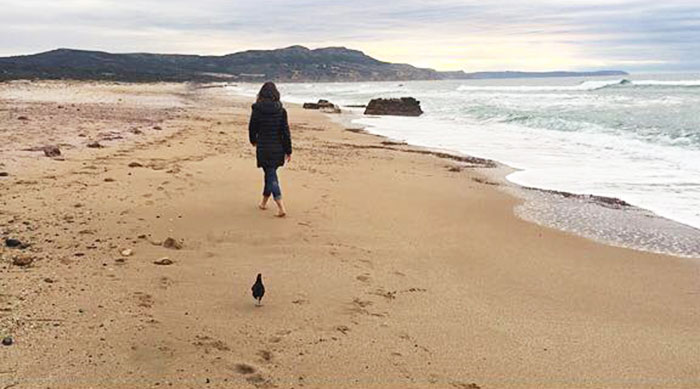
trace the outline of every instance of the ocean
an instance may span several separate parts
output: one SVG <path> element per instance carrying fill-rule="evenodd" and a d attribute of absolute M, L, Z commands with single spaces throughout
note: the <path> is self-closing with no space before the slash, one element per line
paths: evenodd
<path fill-rule="evenodd" d="M 357 114 L 353 122 L 364 127 L 369 132 L 416 145 L 495 160 L 516 169 L 506 179 L 518 185 L 566 192 L 619 198 L 631 204 L 687 226 L 700 229 L 700 74 L 640 74 L 620 77 L 551 78 L 541 79 L 465 80 L 346 83 L 304 83 L 279 85 L 284 101 L 299 103 L 326 99 L 341 106 L 367 103 L 371 98 L 412 96 L 419 100 L 425 114 L 419 117 L 363 116 L 362 109 L 343 108 Z M 241 84 L 230 87 L 237 93 L 254 95 L 260 85 Z"/>

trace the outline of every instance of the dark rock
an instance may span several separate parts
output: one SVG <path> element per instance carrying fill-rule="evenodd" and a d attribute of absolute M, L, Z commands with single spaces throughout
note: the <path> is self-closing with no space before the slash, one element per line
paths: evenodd
<path fill-rule="evenodd" d="M 155 126 L 154 125 L 153 130 L 162 130 L 162 127 L 158 126 Z"/>
<path fill-rule="evenodd" d="M 246 364 L 240 363 L 235 365 L 235 369 L 238 373 L 246 375 L 249 374 L 255 373 L 256 371 L 255 367 Z"/>
<path fill-rule="evenodd" d="M 170 259 L 166 257 L 165 257 L 153 262 L 154 264 L 159 265 L 172 265 L 174 262 Z"/>
<path fill-rule="evenodd" d="M 18 255 L 18 256 L 13 257 L 12 264 L 16 266 L 25 267 L 31 265 L 34 261 L 34 257 L 33 257 L 29 255 Z"/>
<path fill-rule="evenodd" d="M 100 148 L 104 147 L 97 141 L 93 141 L 95 142 L 88 143 L 87 146 L 89 148 Z"/>
<path fill-rule="evenodd" d="M 109 178 L 105 178 L 104 181 L 105 182 L 113 182 L 116 180 L 112 178 L 107 177 Z"/>
<path fill-rule="evenodd" d="M 163 247 L 178 250 L 182 248 L 182 244 L 173 238 L 169 237 L 162 243 Z"/>
<path fill-rule="evenodd" d="M 0 172 L 0 177 L 8 177 L 9 175 L 9 173 L 5 172 Z"/>
<path fill-rule="evenodd" d="M 42 151 L 43 151 L 45 156 L 52 158 L 58 157 L 61 156 L 61 152 L 58 146 L 53 145 L 43 146 Z"/>
<path fill-rule="evenodd" d="M 134 168 L 139 167 L 143 167 L 143 165 L 137 162 L 133 162 L 129 163 L 128 167 Z"/>
<path fill-rule="evenodd" d="M 17 119 L 21 121 L 28 121 L 29 119 L 28 117 L 24 116 L 19 116 Z"/>
<path fill-rule="evenodd" d="M 22 246 L 22 242 L 16 239 L 10 238 L 6 238 L 5 241 L 5 245 L 8 247 L 13 248 L 17 248 Z"/>
<path fill-rule="evenodd" d="M 364 114 L 367 115 L 386 115 L 409 116 L 420 116 L 423 112 L 420 106 L 420 102 L 411 97 L 404 97 L 398 98 L 385 99 L 381 98 L 377 99 L 372 99 L 366 108 Z"/>
<path fill-rule="evenodd" d="M 328 113 L 340 113 L 341 111 L 339 107 L 332 103 L 327 100 L 321 99 L 316 103 L 304 103 L 303 106 L 304 109 L 309 109 L 322 110 Z"/>
<path fill-rule="evenodd" d="M 12 337 L 8 336 L 2 339 L 2 344 L 5 346 L 11 346 L 14 342 Z"/>
<path fill-rule="evenodd" d="M 44 279 L 44 282 L 49 283 L 53 283 L 56 281 L 52 279 L 47 277 L 47 278 Z"/>

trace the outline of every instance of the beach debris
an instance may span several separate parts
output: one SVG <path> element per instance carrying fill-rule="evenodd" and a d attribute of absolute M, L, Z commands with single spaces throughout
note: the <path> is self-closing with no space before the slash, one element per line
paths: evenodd
<path fill-rule="evenodd" d="M 142 167 L 144 166 L 140 163 L 136 162 L 132 162 L 128 164 L 128 167 L 133 168 Z"/>
<path fill-rule="evenodd" d="M 174 238 L 169 237 L 163 241 L 162 246 L 166 248 L 179 250 L 183 247 L 181 243 L 174 239 Z"/>
<path fill-rule="evenodd" d="M 97 136 L 99 140 L 108 141 L 123 139 L 123 137 L 120 132 L 116 131 L 104 131 L 99 133 L 98 132 Z"/>
<path fill-rule="evenodd" d="M 23 121 L 27 121 L 30 119 L 26 116 L 20 116 L 16 119 L 18 120 Z"/>
<path fill-rule="evenodd" d="M 336 330 L 340 332 L 345 335 L 346 334 L 350 331 L 350 328 L 344 325 L 340 325 L 336 327 Z"/>
<path fill-rule="evenodd" d="M 154 126 L 153 129 L 154 130 L 158 130 L 158 131 L 162 130 L 162 127 L 158 126 Z"/>
<path fill-rule="evenodd" d="M 524 189 L 557 195 L 566 198 L 572 198 L 590 202 L 602 206 L 615 209 L 619 209 L 633 206 L 629 203 L 619 198 L 605 196 L 585 194 L 577 194 L 569 192 L 536 188 L 534 187 L 523 186 Z"/>
<path fill-rule="evenodd" d="M 30 255 L 16 255 L 18 256 L 14 256 L 12 260 L 12 264 L 16 266 L 25 267 L 31 265 L 34 261 L 34 257 Z"/>
<path fill-rule="evenodd" d="M 262 277 L 263 276 L 259 273 L 258 273 L 254 284 L 251 288 L 253 297 L 256 301 L 256 305 L 259 306 L 261 305 L 261 301 L 265 293 L 265 288 L 263 284 Z"/>
<path fill-rule="evenodd" d="M 133 255 L 133 250 L 131 249 L 125 249 L 120 252 L 121 255 L 127 257 Z"/>
<path fill-rule="evenodd" d="M 103 146 L 97 141 L 93 141 L 95 142 L 88 143 L 87 146 L 89 148 L 103 148 Z"/>
<path fill-rule="evenodd" d="M 405 146 L 409 144 L 403 141 L 382 141 L 381 143 L 382 145 L 391 146 Z"/>
<path fill-rule="evenodd" d="M 171 265 L 174 263 L 171 259 L 167 257 L 163 257 L 158 260 L 154 261 L 153 263 L 157 265 Z"/>
<path fill-rule="evenodd" d="M 14 342 L 13 338 L 9 336 L 7 336 L 2 339 L 2 344 L 5 346 L 11 346 Z"/>
<path fill-rule="evenodd" d="M 0 177 L 8 177 L 9 175 L 9 173 L 2 171 L 0 171 Z"/>
<path fill-rule="evenodd" d="M 43 281 L 47 283 L 53 283 L 57 282 L 53 279 L 48 277 L 46 279 L 45 277 Z"/>
<path fill-rule="evenodd" d="M 420 106 L 420 102 L 414 98 L 410 97 L 404 97 L 400 98 L 393 98 L 383 99 L 385 98 L 372 99 L 367 106 L 364 113 L 366 115 L 384 115 L 407 116 L 420 116 L 423 112 Z"/>
<path fill-rule="evenodd" d="M 474 383 L 453 382 L 451 384 L 454 388 L 461 389 L 481 389 L 481 387 L 475 383 Z"/>
<path fill-rule="evenodd" d="M 104 179 L 104 182 L 114 182 L 115 180 L 114 178 L 108 177 Z"/>
<path fill-rule="evenodd" d="M 42 152 L 43 151 L 45 156 L 51 158 L 55 158 L 61 156 L 61 152 L 58 146 L 52 145 L 47 145 L 42 148 Z"/>
<path fill-rule="evenodd" d="M 472 180 L 473 181 L 481 184 L 497 186 L 498 185 L 500 185 L 496 182 L 494 182 L 483 178 L 477 177 L 473 177 Z"/>

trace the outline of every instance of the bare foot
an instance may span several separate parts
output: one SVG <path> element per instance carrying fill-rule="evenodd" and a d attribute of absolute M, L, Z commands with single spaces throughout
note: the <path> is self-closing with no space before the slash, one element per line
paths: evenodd
<path fill-rule="evenodd" d="M 275 201 L 278 207 L 278 212 L 276 216 L 281 218 L 286 216 L 286 209 L 282 200 L 283 199 L 275 199 Z"/>
<path fill-rule="evenodd" d="M 259 209 L 264 210 L 268 209 L 267 208 L 267 204 L 269 199 L 269 196 L 263 196 L 263 197 L 259 205 L 258 204 Z"/>

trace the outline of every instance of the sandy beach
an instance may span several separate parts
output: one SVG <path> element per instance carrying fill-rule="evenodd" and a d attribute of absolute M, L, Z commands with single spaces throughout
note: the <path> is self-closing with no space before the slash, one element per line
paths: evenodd
<path fill-rule="evenodd" d="M 512 210 L 521 201 L 502 190 L 480 161 L 462 162 L 391 143 L 382 138 L 349 131 L 319 112 L 288 106 L 294 150 L 292 163 L 279 171 L 289 215 L 283 220 L 257 208 L 263 180 L 246 134 L 251 99 L 230 95 L 225 89 L 187 84 L 131 84 L 72 82 L 0 82 L 0 173 L 0 236 L 30 244 L 25 249 L 2 247 L 0 271 L 0 337 L 12 337 L 13 345 L 0 347 L 0 389 L 15 388 L 461 388 L 700 388 L 700 266 L 697 260 L 611 247 L 519 219 Z M 260 271 L 268 289 L 262 307 L 255 307 L 249 289 Z M 63 154 L 57 159 L 47 158 L 37 147 L 57 144 Z M 175 240 L 180 248 L 163 247 L 167 237 Z M 171 265 L 154 264 L 167 256 Z"/>

